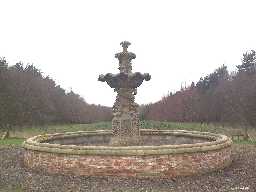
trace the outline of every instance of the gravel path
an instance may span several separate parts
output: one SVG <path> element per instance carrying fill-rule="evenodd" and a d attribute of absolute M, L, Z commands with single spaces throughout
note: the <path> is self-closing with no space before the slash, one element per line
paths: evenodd
<path fill-rule="evenodd" d="M 0 149 L 0 189 L 9 189 L 5 191 L 13 191 L 9 188 L 17 188 L 18 185 L 25 190 L 22 191 L 45 192 L 74 192 L 85 191 L 106 192 L 110 191 L 127 192 L 148 192 L 152 191 L 157 192 L 171 191 L 180 192 L 208 192 L 223 191 L 234 192 L 239 191 L 252 192 L 256 192 L 256 145 L 233 145 L 233 162 L 230 167 L 220 171 L 198 176 L 178 178 L 172 180 L 168 179 L 139 179 L 108 177 L 80 177 L 56 175 L 55 176 L 32 172 L 22 167 L 22 158 L 23 150 L 20 148 L 8 148 Z"/>

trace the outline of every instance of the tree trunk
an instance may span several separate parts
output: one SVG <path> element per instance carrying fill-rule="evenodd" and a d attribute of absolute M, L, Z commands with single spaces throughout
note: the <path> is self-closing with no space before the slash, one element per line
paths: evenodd
<path fill-rule="evenodd" d="M 249 138 L 248 132 L 248 128 L 245 124 L 244 131 L 244 140 L 246 140 L 246 142 Z"/>
<path fill-rule="evenodd" d="M 4 133 L 2 137 L 2 140 L 7 139 L 10 137 L 10 131 L 8 130 L 5 132 Z"/>

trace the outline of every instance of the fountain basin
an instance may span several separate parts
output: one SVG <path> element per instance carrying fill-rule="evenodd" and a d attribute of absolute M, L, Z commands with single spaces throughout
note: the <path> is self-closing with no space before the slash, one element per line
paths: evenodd
<path fill-rule="evenodd" d="M 52 174 L 64 174 L 86 176 L 108 176 L 143 177 L 165 177 L 170 178 L 208 172 L 223 168 L 227 166 L 231 163 L 231 139 L 224 135 L 215 134 L 206 132 L 175 130 L 140 130 L 141 136 L 142 144 L 138 146 L 109 146 L 108 142 L 111 136 L 111 131 L 101 130 L 99 131 L 91 131 L 75 132 L 41 135 L 30 138 L 25 141 L 23 145 L 25 149 L 24 158 L 24 162 L 25 166 L 34 170 L 46 172 Z"/>

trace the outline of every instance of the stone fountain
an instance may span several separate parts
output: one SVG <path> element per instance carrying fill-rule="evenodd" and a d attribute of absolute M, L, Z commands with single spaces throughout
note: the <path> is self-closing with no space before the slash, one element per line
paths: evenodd
<path fill-rule="evenodd" d="M 231 139 L 224 135 L 204 132 L 181 130 L 160 130 L 156 127 L 155 129 L 139 129 L 138 106 L 134 101 L 137 90 L 144 80 L 149 81 L 151 76 L 147 73 L 142 74 L 138 72 L 132 74 L 132 68 L 131 61 L 136 57 L 134 53 L 128 52 L 127 49 L 130 43 L 126 41 L 121 43 L 123 51 L 115 55 L 119 62 L 119 67 L 120 73 L 116 74 L 109 73 L 105 75 L 100 75 L 99 80 L 105 82 L 118 93 L 113 108 L 112 131 L 106 129 L 102 130 L 59 133 L 39 135 L 28 139 L 24 142 L 23 146 L 25 150 L 24 155 L 24 165 L 31 170 L 42 171 L 52 174 L 61 174 L 85 176 L 113 176 L 136 177 L 159 177 L 172 178 L 178 176 L 185 176 L 208 172 L 224 168 L 231 163 Z"/>
<path fill-rule="evenodd" d="M 122 52 L 116 54 L 115 56 L 119 61 L 119 67 L 120 73 L 116 74 L 107 73 L 106 75 L 100 75 L 98 79 L 99 81 L 106 82 L 112 88 L 114 88 L 114 90 L 117 94 L 116 100 L 113 107 L 113 115 L 114 117 L 112 121 L 112 132 L 113 136 L 111 140 L 111 144 L 119 146 L 132 145 L 140 145 L 140 136 L 138 112 L 138 104 L 135 103 L 135 96 L 137 93 L 137 88 L 141 85 L 144 80 L 149 81 L 152 77 L 147 73 L 141 74 L 140 72 L 132 73 L 132 66 L 131 61 L 137 57 L 134 53 L 128 51 L 127 49 L 130 44 L 128 41 L 124 41 L 119 44 L 124 48 Z"/>

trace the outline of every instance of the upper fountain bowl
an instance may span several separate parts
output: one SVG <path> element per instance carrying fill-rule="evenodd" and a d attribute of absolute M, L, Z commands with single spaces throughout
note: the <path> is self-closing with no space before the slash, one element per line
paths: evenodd
<path fill-rule="evenodd" d="M 104 82 L 106 81 L 108 85 L 112 88 L 136 88 L 140 86 L 144 80 L 147 81 L 148 81 L 152 78 L 151 77 L 148 72 L 143 74 L 139 72 L 133 73 L 124 73 L 122 72 L 117 74 L 108 73 L 105 75 L 100 75 L 98 79 L 100 81 Z"/>

